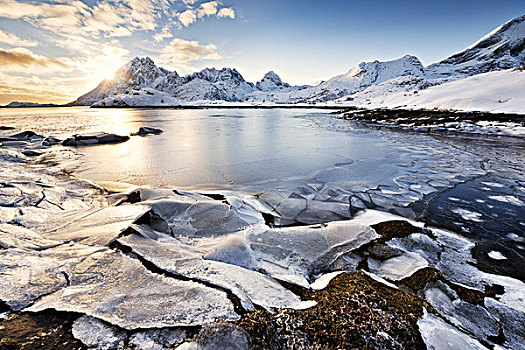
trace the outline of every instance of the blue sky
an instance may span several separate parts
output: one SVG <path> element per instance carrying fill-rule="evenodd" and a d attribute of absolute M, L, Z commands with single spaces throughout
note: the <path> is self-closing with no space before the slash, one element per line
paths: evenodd
<path fill-rule="evenodd" d="M 94 87 L 132 57 L 149 55 L 160 65 L 183 74 L 209 66 L 237 68 L 248 81 L 257 81 L 267 71 L 274 70 L 286 81 L 293 84 L 310 84 L 345 72 L 360 61 L 393 59 L 409 54 L 418 56 L 426 66 L 464 48 L 506 21 L 525 13 L 524 1 L 421 1 L 249 0 L 48 0 L 42 1 L 0 0 L 0 103 L 15 99 L 56 102 L 65 102 Z"/>

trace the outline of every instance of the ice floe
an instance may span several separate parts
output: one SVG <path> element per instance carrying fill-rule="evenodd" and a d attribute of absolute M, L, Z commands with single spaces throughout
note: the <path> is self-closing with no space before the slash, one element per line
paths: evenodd
<path fill-rule="evenodd" d="M 418 321 L 418 324 L 420 328 L 421 334 L 429 350 L 448 350 L 479 349 L 486 349 L 483 345 L 476 340 L 470 337 L 466 334 L 458 330 L 454 327 L 448 324 L 432 314 L 426 313 L 422 320 Z"/>
<path fill-rule="evenodd" d="M 75 266 L 69 273 L 69 286 L 41 298 L 26 310 L 36 312 L 51 308 L 61 311 L 71 311 L 87 314 L 126 329 L 150 328 L 196 325 L 209 323 L 218 319 L 235 320 L 239 317 L 233 310 L 233 306 L 224 292 L 206 287 L 197 283 L 172 279 L 150 272 L 137 260 L 111 250 L 103 250 L 87 257 Z"/>
<path fill-rule="evenodd" d="M 112 350 L 122 348 L 124 345 L 126 337 L 126 333 L 111 326 L 95 318 L 88 316 L 82 316 L 73 323 L 72 330 L 73 336 L 91 349 Z"/>
<path fill-rule="evenodd" d="M 496 196 L 488 196 L 488 198 L 497 201 L 512 204 L 518 206 L 525 206 L 525 203 L 518 198 L 512 195 L 502 196 L 504 195 L 500 195 Z"/>
<path fill-rule="evenodd" d="M 488 255 L 491 259 L 498 260 L 506 260 L 507 258 L 501 252 L 495 251 L 490 251 L 488 254 Z"/>

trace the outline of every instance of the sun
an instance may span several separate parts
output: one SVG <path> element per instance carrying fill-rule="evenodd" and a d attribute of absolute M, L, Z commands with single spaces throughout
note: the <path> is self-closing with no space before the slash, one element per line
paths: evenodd
<path fill-rule="evenodd" d="M 116 72 L 115 67 L 108 67 L 108 69 L 101 71 L 101 73 L 100 75 L 102 79 L 107 80 L 113 80 L 115 76 Z"/>

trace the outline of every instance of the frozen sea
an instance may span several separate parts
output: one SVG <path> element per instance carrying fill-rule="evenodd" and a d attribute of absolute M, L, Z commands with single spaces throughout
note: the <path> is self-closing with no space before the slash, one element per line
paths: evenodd
<path fill-rule="evenodd" d="M 521 325 L 525 324 L 523 284 L 525 209 L 524 138 L 481 135 L 449 132 L 424 133 L 340 119 L 336 111 L 317 109 L 105 109 L 72 108 L 0 109 L 0 125 L 16 129 L 0 131 L 0 310 L 0 323 L 14 326 L 12 315 L 55 310 L 84 314 L 71 325 L 74 337 L 95 349 L 117 344 L 156 344 L 163 348 L 198 339 L 187 335 L 183 327 L 238 320 L 244 311 L 260 307 L 267 310 L 316 308 L 314 300 L 303 300 L 288 284 L 319 290 L 343 272 L 356 273 L 394 289 L 405 286 L 411 278 L 440 270 L 423 285 L 410 287 L 433 307 L 416 324 L 428 348 L 482 348 L 487 345 L 516 350 L 525 344 Z M 46 136 L 65 137 L 99 131 L 132 136 L 122 144 L 75 147 L 50 144 Z M 136 136 L 131 135 L 143 126 L 164 129 L 160 135 Z M 201 329 L 205 341 L 220 344 L 220 337 Z M 241 338 L 248 342 L 247 335 L 238 329 Z"/>
<path fill-rule="evenodd" d="M 446 136 L 375 127 L 352 121 L 338 119 L 333 110 L 309 109 L 101 109 L 79 108 L 24 108 L 20 109 L 0 109 L 0 124 L 14 126 L 19 130 L 32 130 L 39 134 L 64 138 L 76 133 L 99 131 L 121 134 L 130 134 L 145 126 L 163 129 L 163 134 L 135 137 L 122 144 L 84 147 L 75 150 L 83 155 L 82 160 L 72 169 L 76 176 L 95 181 L 116 181 L 156 187 L 169 186 L 190 190 L 222 190 L 243 191 L 255 195 L 282 213 L 279 224 L 310 224 L 348 218 L 355 211 L 365 208 L 380 209 L 450 230 L 479 242 L 477 257 L 487 268 L 524 280 L 523 272 L 515 268 L 515 262 L 524 262 L 525 202 L 525 142 L 523 138 L 453 134 Z M 493 251 L 506 258 L 495 259 Z"/>

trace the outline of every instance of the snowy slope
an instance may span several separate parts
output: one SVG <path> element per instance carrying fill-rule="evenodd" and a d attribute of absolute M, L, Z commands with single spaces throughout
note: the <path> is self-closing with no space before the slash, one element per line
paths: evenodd
<path fill-rule="evenodd" d="M 522 15 L 497 28 L 477 42 L 464 50 L 438 63 L 433 64 L 427 67 L 427 74 L 431 77 L 468 76 L 493 71 L 518 67 L 525 64 L 525 15 Z"/>
<path fill-rule="evenodd" d="M 519 69 L 510 69 L 508 70 L 491 72 L 478 75 L 432 87 L 420 91 L 407 93 L 403 92 L 372 98 L 366 102 L 361 100 L 361 104 L 371 108 L 380 107 L 390 108 L 401 107 L 420 109 L 430 109 L 434 108 L 452 110 L 475 111 L 484 111 L 525 114 L 525 70 Z"/>

